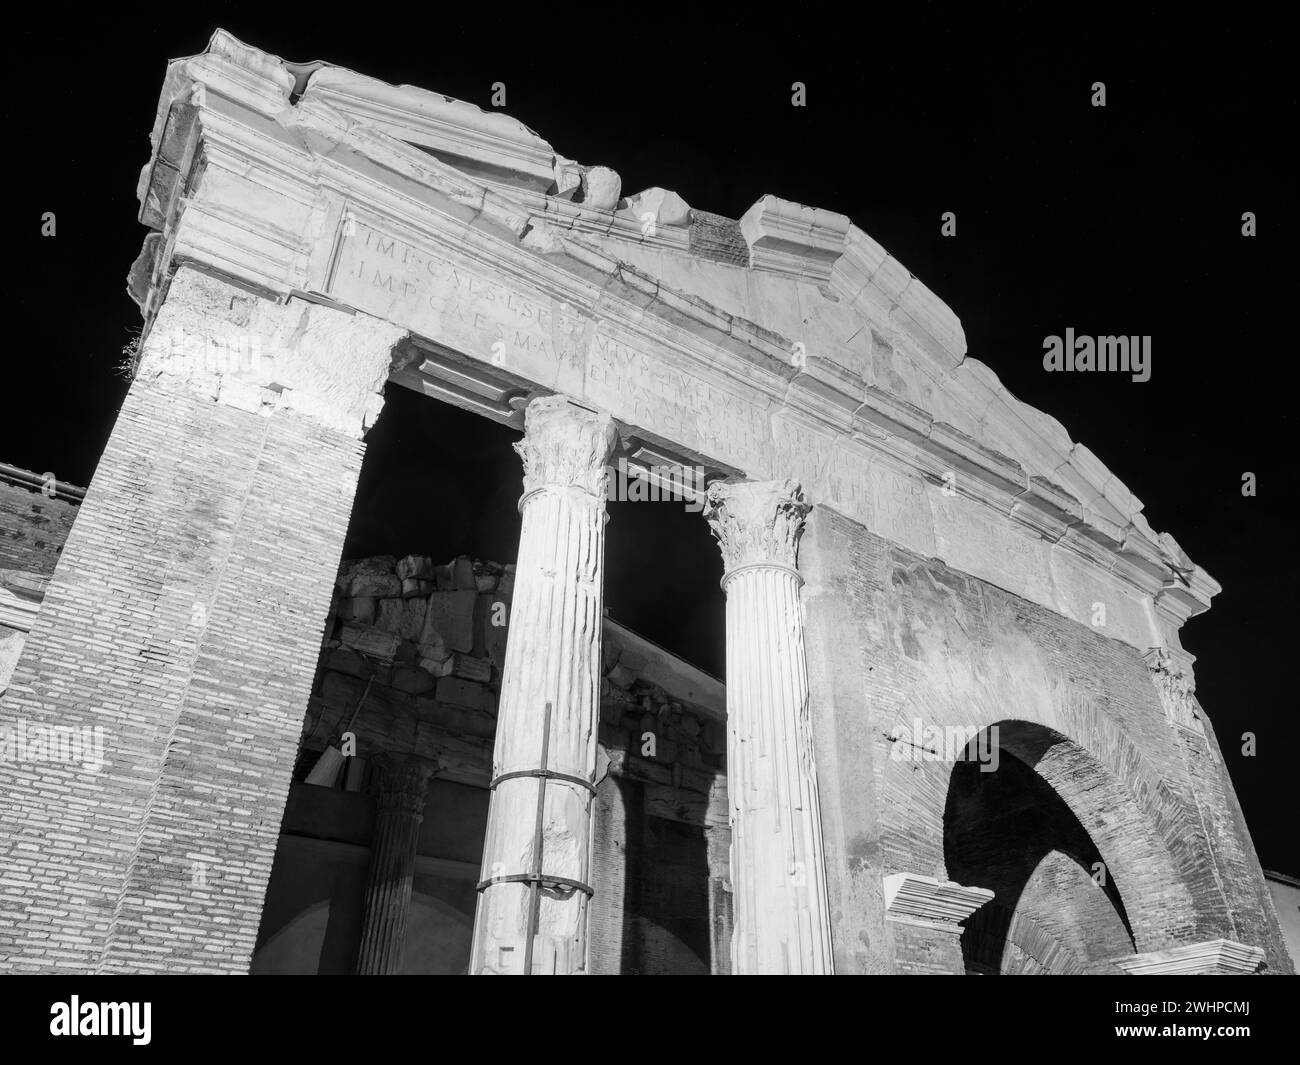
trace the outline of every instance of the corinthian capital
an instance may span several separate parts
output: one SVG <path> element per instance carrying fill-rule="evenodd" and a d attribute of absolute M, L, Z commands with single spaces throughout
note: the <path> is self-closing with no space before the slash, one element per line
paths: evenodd
<path fill-rule="evenodd" d="M 524 464 L 524 496 L 545 487 L 574 487 L 603 500 L 606 493 L 607 464 L 616 440 L 616 429 L 609 415 L 588 410 L 561 396 L 535 398 L 527 407 L 524 439 L 514 446 Z"/>
<path fill-rule="evenodd" d="M 727 575 L 743 566 L 768 564 L 796 569 L 797 545 L 810 505 L 804 501 L 800 486 L 791 480 L 758 482 L 714 483 L 708 488 L 704 514 L 721 549 Z"/>
<path fill-rule="evenodd" d="M 381 812 L 401 812 L 418 816 L 423 813 L 428 784 L 438 766 L 432 761 L 412 755 L 404 756 L 385 755 L 378 759 L 380 772 L 378 807 Z"/>

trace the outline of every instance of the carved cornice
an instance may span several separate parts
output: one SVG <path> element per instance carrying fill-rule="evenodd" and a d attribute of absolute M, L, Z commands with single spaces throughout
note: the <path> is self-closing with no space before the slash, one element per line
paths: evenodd
<path fill-rule="evenodd" d="M 750 208 L 739 221 L 741 232 L 750 248 L 751 262 L 754 266 L 829 281 L 835 262 L 844 254 L 846 237 L 850 228 L 850 221 L 845 215 L 806 206 L 766 194 Z"/>
<path fill-rule="evenodd" d="M 607 465 L 617 439 L 614 423 L 608 415 L 587 409 L 561 396 L 546 396 L 532 400 L 527 407 L 524 439 L 513 446 L 524 464 L 524 493 L 519 506 L 533 493 L 548 488 L 575 488 L 604 502 L 607 490 Z"/>
<path fill-rule="evenodd" d="M 797 546 L 810 506 L 804 499 L 800 486 L 791 480 L 776 481 L 716 482 L 708 487 L 703 514 L 719 544 L 724 562 L 724 580 L 743 567 L 765 565 L 778 566 L 797 571 Z"/>
<path fill-rule="evenodd" d="M 954 882 L 941 882 L 934 878 L 905 873 L 899 873 L 883 877 L 886 920 L 929 927 L 959 935 L 963 930 L 961 923 L 994 897 L 994 892 L 984 888 L 963 886 Z"/>
<path fill-rule="evenodd" d="M 1260 947 L 1248 946 L 1228 939 L 1218 939 L 1169 949 L 1113 959 L 1113 964 L 1129 975 L 1247 975 L 1257 973 L 1264 959 L 1264 952 Z"/>

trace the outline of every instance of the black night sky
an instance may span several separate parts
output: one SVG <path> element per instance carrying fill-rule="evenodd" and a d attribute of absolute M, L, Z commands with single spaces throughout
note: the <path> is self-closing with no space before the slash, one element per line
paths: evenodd
<path fill-rule="evenodd" d="M 292 61 L 323 59 L 394 83 L 413 83 L 488 107 L 493 82 L 505 82 L 508 110 L 570 158 L 618 170 L 625 194 L 656 185 L 675 190 L 692 206 L 737 218 L 765 192 L 850 215 L 958 313 L 970 348 L 1021 399 L 1055 416 L 1141 498 L 1152 527 L 1167 532 L 1225 588 L 1209 613 L 1183 628 L 1184 645 L 1197 657 L 1198 696 L 1214 723 L 1265 867 L 1300 875 L 1293 754 L 1300 740 L 1291 676 L 1297 582 L 1293 445 L 1296 271 L 1282 251 L 1294 245 L 1294 171 L 1283 164 L 1296 127 L 1294 57 L 1282 54 L 1282 31 L 1238 6 L 1201 28 L 1192 9 L 1176 9 L 1180 26 L 1087 5 L 1044 25 L 1039 8 L 1001 8 L 974 21 L 922 4 L 902 16 L 785 6 L 716 22 L 668 4 L 615 20 L 612 7 L 550 7 L 475 21 L 431 7 L 427 22 L 388 6 L 331 17 L 325 8 L 209 4 L 143 8 L 100 26 L 39 9 L 11 32 L 9 139 L 16 262 L 11 262 L 8 351 L 0 386 L 0 460 L 83 485 L 90 480 L 128 385 L 114 370 L 140 321 L 124 280 L 144 236 L 134 195 L 167 59 L 201 52 L 215 26 Z M 347 553 L 384 551 L 514 558 L 519 467 L 508 446 L 517 434 L 452 410 L 431 418 L 429 401 L 403 392 L 375 429 Z M 722 673 L 720 562 L 702 521 L 675 505 L 630 515 L 611 506 L 607 603 L 614 616 L 716 673 Z M 1069 327 L 1082 334 L 1152 335 L 1152 379 L 1044 372 L 1043 338 Z M 807 107 L 791 107 L 791 82 L 807 83 Z M 57 213 L 57 237 L 40 236 L 43 211 Z M 956 212 L 957 237 L 940 236 L 940 215 Z M 1243 211 L 1257 214 L 1258 236 L 1242 237 Z M 1105 82 L 1107 107 L 1090 106 L 1091 85 Z M 1256 733 L 1258 755 L 1242 757 L 1240 736 Z M 1242 473 L 1257 475 L 1258 495 L 1242 497 Z"/>

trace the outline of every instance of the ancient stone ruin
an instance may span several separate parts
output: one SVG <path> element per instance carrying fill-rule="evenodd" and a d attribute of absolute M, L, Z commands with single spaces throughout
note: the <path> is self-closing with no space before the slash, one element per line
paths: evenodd
<path fill-rule="evenodd" d="M 145 322 L 129 395 L 85 495 L 6 467 L 7 520 L 0 546 L 0 972 L 951 973 L 1291 972 L 1277 918 L 1178 631 L 1219 589 L 1169 535 L 1155 533 L 1123 481 L 1053 419 L 1017 400 L 966 348 L 961 323 L 934 293 L 845 216 L 765 195 L 737 220 L 707 212 L 665 189 L 625 190 L 613 168 L 572 160 L 509 116 L 321 63 L 291 64 L 217 31 L 205 52 L 167 67 L 138 194 L 147 235 L 128 282 Z M 508 564 L 468 557 L 342 557 L 369 430 L 398 389 L 418 392 L 433 419 L 449 404 L 520 432 L 518 555 Z M 623 626 L 603 608 L 607 493 L 615 469 L 680 499 L 717 540 L 726 605 L 726 684 Z"/>

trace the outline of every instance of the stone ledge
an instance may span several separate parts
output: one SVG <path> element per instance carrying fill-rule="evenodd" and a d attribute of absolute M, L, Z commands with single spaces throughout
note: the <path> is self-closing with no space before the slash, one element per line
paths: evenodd
<path fill-rule="evenodd" d="M 963 886 L 954 882 L 941 882 L 934 878 L 905 873 L 887 875 L 883 880 L 886 911 L 886 920 L 928 927 L 958 935 L 964 931 L 961 923 L 994 897 L 994 892 L 984 888 Z"/>
<path fill-rule="evenodd" d="M 1256 973 L 1263 962 L 1264 952 L 1262 948 L 1244 945 L 1228 939 L 1217 939 L 1200 943 L 1114 959 L 1113 964 L 1128 975 L 1247 975 Z"/>

